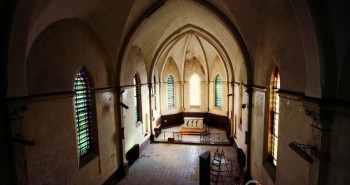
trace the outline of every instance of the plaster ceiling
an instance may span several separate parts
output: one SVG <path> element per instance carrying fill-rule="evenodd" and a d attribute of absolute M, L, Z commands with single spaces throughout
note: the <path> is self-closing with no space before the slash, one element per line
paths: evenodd
<path fill-rule="evenodd" d="M 186 25 L 191 25 L 189 26 L 200 28 L 204 34 L 216 41 L 216 43 L 229 50 L 228 56 L 233 62 L 237 55 L 241 55 L 239 47 L 235 40 L 235 37 L 223 22 L 220 17 L 204 6 L 196 2 L 192 1 L 173 0 L 171 1 L 167 1 L 159 8 L 143 21 L 134 34 L 129 44 L 130 47 L 136 45 L 142 49 L 144 54 L 147 70 L 151 71 L 153 61 L 154 62 L 158 62 L 157 58 L 157 51 L 171 38 L 186 31 Z M 197 54 L 200 61 L 209 62 L 209 64 L 203 63 L 202 65 L 206 68 L 218 54 L 216 46 L 215 46 L 204 39 L 190 33 L 169 47 L 167 56 L 170 56 L 175 59 L 180 69 L 183 68 L 183 62 L 185 62 L 188 54 L 193 53 Z M 159 59 L 161 63 L 167 61 L 167 57 Z M 184 39 L 188 41 L 183 41 Z"/>

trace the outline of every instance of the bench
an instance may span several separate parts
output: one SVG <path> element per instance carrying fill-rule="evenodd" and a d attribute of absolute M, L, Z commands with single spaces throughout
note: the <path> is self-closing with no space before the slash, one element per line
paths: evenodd
<path fill-rule="evenodd" d="M 155 135 L 156 139 L 161 133 L 161 124 L 159 124 L 154 128 Z"/>

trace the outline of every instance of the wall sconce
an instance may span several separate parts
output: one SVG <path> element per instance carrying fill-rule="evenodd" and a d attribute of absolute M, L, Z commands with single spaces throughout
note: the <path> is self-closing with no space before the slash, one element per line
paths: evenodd
<path fill-rule="evenodd" d="M 313 163 L 314 160 L 312 156 L 306 152 L 306 150 L 310 150 L 310 153 L 315 154 L 317 154 L 316 148 L 314 146 L 302 144 L 299 144 L 295 142 L 289 144 L 289 147 L 293 149 L 297 154 L 310 163 Z"/>
<path fill-rule="evenodd" d="M 122 102 L 120 102 L 120 104 L 123 108 L 128 109 L 130 108 L 125 104 Z"/>

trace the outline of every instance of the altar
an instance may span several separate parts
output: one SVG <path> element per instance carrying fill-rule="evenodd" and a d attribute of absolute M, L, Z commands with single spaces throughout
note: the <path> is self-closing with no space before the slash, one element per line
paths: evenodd
<path fill-rule="evenodd" d="M 179 129 L 179 133 L 180 132 L 183 134 L 202 134 L 206 134 L 208 129 L 203 120 L 205 119 L 201 117 L 184 117 L 184 122 Z"/>

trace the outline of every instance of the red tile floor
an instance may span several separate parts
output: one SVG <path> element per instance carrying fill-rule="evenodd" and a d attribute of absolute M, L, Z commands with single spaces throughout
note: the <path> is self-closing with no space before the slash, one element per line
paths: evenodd
<path fill-rule="evenodd" d="M 244 184 L 241 172 L 238 165 L 236 155 L 236 150 L 231 146 L 194 145 L 173 144 L 167 143 L 156 143 L 148 145 L 135 163 L 129 167 L 129 172 L 126 177 L 119 182 L 118 185 L 199 185 L 199 155 L 207 151 L 211 151 L 211 157 L 213 157 L 217 148 L 224 151 L 224 154 L 228 164 L 229 165 L 221 164 L 221 169 L 225 170 L 228 169 L 232 177 L 220 176 L 217 184 L 230 185 L 230 184 L 237 185 Z M 215 182 L 210 184 L 216 184 Z"/>

